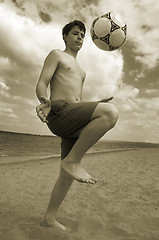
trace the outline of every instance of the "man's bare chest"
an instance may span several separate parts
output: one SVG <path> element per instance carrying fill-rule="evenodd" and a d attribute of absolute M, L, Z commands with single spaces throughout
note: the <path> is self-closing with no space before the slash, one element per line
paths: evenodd
<path fill-rule="evenodd" d="M 75 75 L 81 77 L 82 79 L 84 75 L 84 71 L 83 70 L 78 63 L 78 62 L 73 59 L 62 59 L 59 64 L 58 69 L 58 71 L 66 75 L 70 76 Z"/>

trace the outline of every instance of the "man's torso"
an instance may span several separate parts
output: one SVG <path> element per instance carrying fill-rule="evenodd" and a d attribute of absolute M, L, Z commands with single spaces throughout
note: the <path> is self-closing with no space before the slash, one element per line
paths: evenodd
<path fill-rule="evenodd" d="M 80 101 L 82 88 L 83 83 L 85 75 L 84 71 L 81 68 L 76 60 L 70 55 L 66 53 L 59 50 L 58 51 L 60 61 L 50 83 L 51 96 L 51 100 L 57 100 L 62 99 L 67 100 L 72 102 L 76 102 Z"/>

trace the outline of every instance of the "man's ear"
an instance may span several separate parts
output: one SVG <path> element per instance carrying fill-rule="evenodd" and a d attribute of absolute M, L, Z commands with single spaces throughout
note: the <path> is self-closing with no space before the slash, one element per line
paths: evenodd
<path fill-rule="evenodd" d="M 65 33 L 63 36 L 63 39 L 66 43 L 66 39 L 67 35 Z"/>

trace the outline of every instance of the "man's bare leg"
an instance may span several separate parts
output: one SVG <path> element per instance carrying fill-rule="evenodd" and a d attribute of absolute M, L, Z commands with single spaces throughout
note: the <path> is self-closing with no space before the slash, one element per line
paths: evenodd
<path fill-rule="evenodd" d="M 90 147 L 91 147 L 107 132 L 112 128 L 114 127 L 118 118 L 118 113 L 116 108 L 114 105 L 106 103 L 99 103 L 94 112 L 92 115 L 91 121 L 83 128 L 81 132 L 77 141 L 68 155 L 61 163 L 61 168 L 69 174 L 76 180 L 81 182 L 94 184 L 97 180 L 89 175 L 82 167 L 81 164 L 81 160 L 84 155 Z"/>
<path fill-rule="evenodd" d="M 56 215 L 59 208 L 69 189 L 74 179 L 79 181 L 91 183 L 95 183 L 97 181 L 87 173 L 81 166 L 81 159 L 87 150 L 102 136 L 110 129 L 116 124 L 117 118 L 117 113 L 115 113 L 115 110 L 109 109 L 109 107 L 105 110 L 101 104 L 96 109 L 93 114 L 91 120 L 92 120 L 82 131 L 79 138 L 78 144 L 75 144 L 70 153 L 66 158 L 62 160 L 62 164 L 60 165 L 64 168 L 60 170 L 60 174 L 57 180 L 53 189 L 49 204 L 43 221 L 42 226 L 47 227 L 52 227 L 57 228 L 61 230 L 67 231 L 68 229 L 60 223 L 56 221 Z M 74 162 L 72 160 L 74 156 Z M 63 164 L 64 160 L 66 162 Z M 99 120 L 97 121 L 94 120 Z"/>
<path fill-rule="evenodd" d="M 57 211 L 65 197 L 70 187 L 73 182 L 73 177 L 62 170 L 60 170 L 60 174 L 57 180 L 53 189 L 48 207 L 43 221 L 42 224 L 43 227 L 52 227 L 57 228 L 64 231 L 68 231 L 70 230 L 58 222 L 56 221 L 56 217 Z"/>

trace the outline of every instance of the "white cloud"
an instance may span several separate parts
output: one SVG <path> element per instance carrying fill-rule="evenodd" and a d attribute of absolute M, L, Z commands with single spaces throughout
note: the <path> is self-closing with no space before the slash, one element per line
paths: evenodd
<path fill-rule="evenodd" d="M 159 89 L 149 89 L 145 90 L 145 93 L 149 95 L 154 95 L 154 94 L 159 96 Z"/>
<path fill-rule="evenodd" d="M 83 95 L 84 99 L 89 100 L 97 100 L 108 97 L 113 96 L 118 88 L 118 86 L 122 78 L 123 72 L 123 59 L 122 55 L 120 51 L 111 52 L 106 52 L 101 50 L 96 47 L 90 38 L 90 37 L 86 36 L 85 42 L 82 50 L 80 56 L 79 61 L 83 69 L 84 68 L 86 72 L 86 80 L 84 86 L 84 93 Z"/>
<path fill-rule="evenodd" d="M 6 118 L 9 118 L 9 120 L 12 119 L 18 119 L 18 117 L 14 112 L 12 108 L 9 108 L 7 104 L 5 105 L 1 105 L 0 108 L 0 115 L 1 119 L 3 122 L 6 121 Z"/>
<path fill-rule="evenodd" d="M 8 90 L 10 89 L 8 85 L 7 87 L 7 84 L 6 84 L 4 79 L 1 77 L 0 78 L 0 98 L 1 100 L 5 98 L 9 98 L 10 96 Z"/>
<path fill-rule="evenodd" d="M 7 91 L 8 89 L 9 91 L 9 88 L 4 82 L 0 82 L 0 88 Z"/>
<path fill-rule="evenodd" d="M 136 97 L 131 101 L 127 101 L 124 106 L 124 103 L 118 105 L 119 111 L 120 112 L 119 116 L 119 120 L 116 127 L 115 128 L 112 135 L 115 139 L 126 139 L 130 141 L 140 141 L 155 142 L 159 142 L 158 136 L 157 134 L 159 125 L 158 120 L 159 111 L 158 110 L 159 101 L 159 97 L 149 98 L 149 99 L 142 97 Z"/>
<path fill-rule="evenodd" d="M 34 22 L 30 19 L 26 17 L 17 15 L 12 9 L 8 8 L 4 5 L 0 5 L 0 29 L 1 33 L 0 38 L 1 45 L 0 49 L 2 54 L 6 57 L 10 58 L 17 63 L 32 66 L 34 66 L 40 62 L 44 57 L 49 50 L 55 47 L 56 48 L 61 47 L 61 31 L 59 34 L 59 27 L 55 24 L 52 25 L 38 24 Z M 10 18 L 6 18 L 7 15 Z"/>
<path fill-rule="evenodd" d="M 116 95 L 117 100 L 118 99 L 117 101 L 121 103 L 127 103 L 127 101 L 133 100 L 132 101 L 136 99 L 139 93 L 139 89 L 137 88 L 132 87 L 134 86 L 124 84 L 123 82 L 120 86 L 120 88 Z"/>
<path fill-rule="evenodd" d="M 144 78 L 145 76 L 145 70 L 144 69 L 140 70 L 138 69 L 136 69 L 129 72 L 129 74 L 130 78 L 132 76 L 134 76 L 134 81 L 137 81 L 135 82 L 140 81 L 140 78 Z"/>

